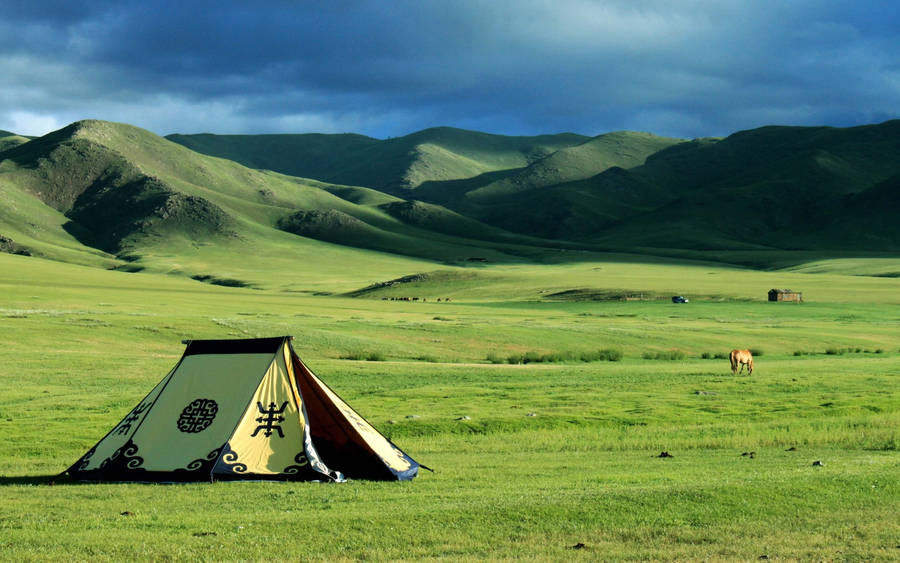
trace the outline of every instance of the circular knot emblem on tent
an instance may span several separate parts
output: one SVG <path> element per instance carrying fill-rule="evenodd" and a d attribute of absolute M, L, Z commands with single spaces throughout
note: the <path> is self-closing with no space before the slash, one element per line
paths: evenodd
<path fill-rule="evenodd" d="M 209 427 L 212 423 L 218 411 L 218 406 L 215 400 L 199 398 L 194 400 L 184 408 L 177 422 L 177 427 L 181 432 L 190 433 L 198 433 Z"/>

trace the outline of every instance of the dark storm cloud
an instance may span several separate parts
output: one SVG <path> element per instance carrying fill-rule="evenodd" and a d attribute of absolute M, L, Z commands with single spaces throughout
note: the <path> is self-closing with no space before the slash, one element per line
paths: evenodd
<path fill-rule="evenodd" d="M 851 125 L 896 117 L 900 99 L 900 68 L 898 64 L 898 11 L 891 3 L 806 1 L 778 2 L 699 0 L 690 2 L 554 0 L 422 2 L 404 0 L 391 2 L 245 2 L 93 2 L 80 7 L 71 2 L 11 2 L 0 23 L 0 128 L 36 134 L 85 116 L 128 122 L 159 132 L 355 131 L 376 136 L 398 135 L 434 125 L 448 125 L 511 134 L 531 134 L 569 130 L 591 135 L 622 128 L 686 137 L 716 135 L 770 123 Z"/>

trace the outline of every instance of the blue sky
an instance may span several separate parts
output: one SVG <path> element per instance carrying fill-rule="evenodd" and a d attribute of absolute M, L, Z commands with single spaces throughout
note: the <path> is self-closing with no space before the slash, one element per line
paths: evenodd
<path fill-rule="evenodd" d="M 723 135 L 768 124 L 848 126 L 900 118 L 900 3 L 878 1 L 656 0 L 333 1 L 145 1 L 0 0 L 0 129 L 38 136 L 80 119 L 93 118 L 130 123 L 163 135 L 171 133 L 355 132 L 379 138 L 403 135 L 429 127 L 445 125 L 509 135 L 528 135 L 568 131 L 589 135 L 625 129 L 686 138 Z"/>

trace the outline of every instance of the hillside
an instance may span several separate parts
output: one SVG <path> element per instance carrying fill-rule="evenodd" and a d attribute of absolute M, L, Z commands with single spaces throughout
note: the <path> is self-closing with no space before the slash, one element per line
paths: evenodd
<path fill-rule="evenodd" d="M 816 230 L 812 230 L 807 236 L 806 245 L 813 246 L 816 240 L 828 240 L 833 247 L 844 249 L 866 248 L 881 250 L 894 250 L 900 247 L 900 183 L 900 175 L 895 175 L 872 187 L 844 197 L 837 204 L 838 210 Z"/>
<path fill-rule="evenodd" d="M 399 194 L 429 181 L 443 181 L 471 178 L 487 172 L 520 168 L 564 148 L 578 145 L 588 139 L 579 135 L 565 134 L 522 137 L 496 135 L 439 126 L 402 137 L 380 140 L 352 134 L 258 135 L 168 135 L 168 139 L 202 153 L 230 159 L 253 168 L 261 168 L 336 184 L 359 185 Z"/>
<path fill-rule="evenodd" d="M 651 157 L 644 165 L 620 174 L 617 180 L 638 187 L 633 194 L 634 201 L 654 209 L 627 217 L 616 226 L 602 233 L 592 233 L 607 244 L 708 249 L 754 245 L 784 249 L 870 249 L 862 240 L 879 239 L 878 250 L 900 248 L 900 239 L 866 218 L 881 211 L 865 208 L 865 192 L 880 185 L 872 197 L 896 200 L 900 195 L 890 180 L 900 172 L 900 120 L 881 124 L 842 129 L 832 128 L 769 127 L 737 133 L 717 142 L 689 143 L 664 150 Z M 839 233 L 832 224 L 855 224 L 856 232 Z"/>
<path fill-rule="evenodd" d="M 193 142 L 199 150 L 252 157 L 264 140 L 273 156 L 265 165 L 285 172 L 292 162 L 319 161 L 321 170 L 304 169 L 309 175 L 325 180 L 359 185 L 441 206 L 482 223 L 533 237 L 564 241 L 584 246 L 666 254 L 672 249 L 705 250 L 891 250 L 900 247 L 889 220 L 867 220 L 882 211 L 863 208 L 871 201 L 893 201 L 896 191 L 889 179 L 900 173 L 900 121 L 849 128 L 768 126 L 719 138 L 683 140 L 658 137 L 648 133 L 614 132 L 591 138 L 563 135 L 539 137 L 505 137 L 447 128 L 436 128 L 385 141 L 344 135 L 328 136 L 333 152 L 326 157 L 322 136 L 201 136 L 172 136 L 183 143 Z M 342 170 L 332 168 L 342 161 Z"/>
<path fill-rule="evenodd" d="M 622 131 L 589 138 L 569 134 L 528 137 L 509 137 L 438 127 L 384 142 L 359 135 L 170 136 L 180 144 L 129 125 L 90 120 L 77 122 L 37 139 L 18 138 L 0 153 L 0 251 L 133 271 L 144 269 L 252 285 L 274 283 L 260 278 L 258 266 L 268 261 L 289 267 L 311 262 L 336 271 L 352 262 L 400 264 L 407 258 L 449 264 L 560 262 L 583 259 L 586 252 L 611 251 L 730 262 L 758 267 L 780 267 L 852 253 L 890 253 L 900 249 L 896 220 L 900 172 L 900 121 L 850 128 L 806 127 L 764 127 L 717 139 L 680 140 Z M 266 169 L 289 166 L 343 183 L 293 176 Z M 259 169 L 186 148 L 191 142 L 199 150 L 224 153 Z"/>
<path fill-rule="evenodd" d="M 533 252 L 520 245 L 528 241 L 435 206 L 406 205 L 404 200 L 366 188 L 334 185 L 247 168 L 234 162 L 202 155 L 141 129 L 127 125 L 96 121 L 82 121 L 0 153 L 0 194 L 9 202 L 0 215 L 0 231 L 5 251 L 30 253 L 63 260 L 135 270 L 146 268 L 214 279 L 253 279 L 254 264 L 269 259 L 279 261 L 326 255 L 337 264 L 359 261 L 359 251 L 345 248 L 354 247 L 445 262 L 464 261 L 473 255 L 502 261 Z M 323 245 L 320 241 L 335 243 L 342 246 Z M 386 259 L 367 255 L 366 260 Z"/>
<path fill-rule="evenodd" d="M 28 137 L 23 136 L 4 130 L 0 130 L 0 152 L 4 151 L 29 141 Z"/>
<path fill-rule="evenodd" d="M 421 188 L 416 195 L 466 213 L 480 220 L 507 230 L 556 239 L 582 239 L 585 233 L 593 232 L 615 223 L 634 209 L 649 209 L 630 197 L 626 179 L 620 176 L 618 172 L 643 164 L 647 158 L 661 150 L 684 141 L 678 139 L 666 138 L 638 132 L 616 132 L 595 137 L 579 145 L 562 149 L 523 168 L 504 174 L 487 175 L 464 182 L 432 182 Z M 588 180 L 608 171 L 613 172 L 604 178 L 609 188 L 603 191 L 595 189 L 595 183 Z"/>
<path fill-rule="evenodd" d="M 587 179 L 614 167 L 627 169 L 643 164 L 648 157 L 683 140 L 661 137 L 645 133 L 621 131 L 597 136 L 579 145 L 561 149 L 533 163 L 512 175 L 466 193 L 466 197 L 476 202 L 483 203 L 500 200 L 508 195 L 555 185 Z"/>
<path fill-rule="evenodd" d="M 199 134 L 172 134 L 164 137 L 199 153 L 231 160 L 250 168 L 276 171 L 287 175 L 326 181 L 341 174 L 348 162 L 349 155 L 356 154 L 379 143 L 377 139 L 355 134 L 313 134 L 227 135 Z"/>
<path fill-rule="evenodd" d="M 546 181 L 538 174 L 528 174 L 529 170 L 554 169 L 544 163 L 569 160 L 581 147 L 564 150 L 515 173 L 494 179 L 481 186 L 472 181 L 445 186 L 430 184 L 422 193 L 441 203 L 492 225 L 535 236 L 594 243 L 610 248 L 657 252 L 661 249 L 829 249 L 888 250 L 900 248 L 900 242 L 888 219 L 878 220 L 900 196 L 892 179 L 900 172 L 900 121 L 852 128 L 770 127 L 740 132 L 723 139 L 700 139 L 684 142 L 656 138 L 659 150 L 647 155 L 645 162 L 593 158 L 588 161 L 607 167 L 592 177 L 578 179 L 585 166 L 569 166 L 571 179 L 557 173 L 558 182 Z M 886 205 L 871 206 L 877 200 Z"/>

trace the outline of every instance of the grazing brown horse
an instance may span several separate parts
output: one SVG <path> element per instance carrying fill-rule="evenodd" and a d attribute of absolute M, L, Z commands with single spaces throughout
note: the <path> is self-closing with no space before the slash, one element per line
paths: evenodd
<path fill-rule="evenodd" d="M 748 350 L 740 350 L 734 349 L 730 354 L 731 369 L 734 376 L 738 373 L 738 366 L 740 363 L 740 371 L 742 372 L 745 364 L 748 368 L 748 373 L 752 375 L 753 367 L 753 360 L 751 352 Z"/>

